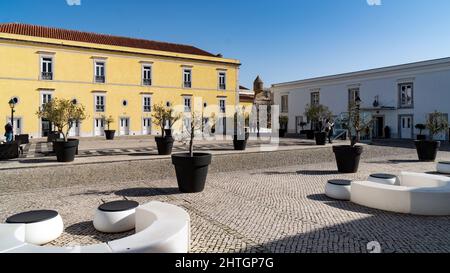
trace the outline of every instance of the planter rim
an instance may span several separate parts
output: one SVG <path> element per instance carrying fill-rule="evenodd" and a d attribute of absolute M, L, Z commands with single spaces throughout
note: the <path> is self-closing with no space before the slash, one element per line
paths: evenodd
<path fill-rule="evenodd" d="M 185 158 L 191 158 L 189 153 L 175 153 L 177 154 L 172 154 L 172 157 Z M 210 153 L 194 153 L 193 158 L 209 157 L 213 155 Z"/>
<path fill-rule="evenodd" d="M 414 140 L 415 143 L 441 143 L 441 141 L 435 140 Z"/>

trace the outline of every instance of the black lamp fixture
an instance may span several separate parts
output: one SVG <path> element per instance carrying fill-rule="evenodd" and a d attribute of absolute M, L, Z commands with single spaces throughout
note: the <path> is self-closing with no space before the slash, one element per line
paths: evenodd
<path fill-rule="evenodd" d="M 14 114 L 15 110 L 14 110 L 16 102 L 14 99 L 10 99 L 10 101 L 8 103 L 11 109 L 11 125 L 13 129 L 14 127 Z M 14 128 L 12 132 L 12 133 L 14 137 Z"/>

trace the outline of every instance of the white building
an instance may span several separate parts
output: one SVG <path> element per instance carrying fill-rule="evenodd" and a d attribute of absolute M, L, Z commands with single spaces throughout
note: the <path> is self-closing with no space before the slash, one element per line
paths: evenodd
<path fill-rule="evenodd" d="M 306 104 L 317 103 L 328 106 L 337 117 L 347 111 L 349 102 L 359 96 L 362 101 L 361 106 L 362 111 L 372 114 L 375 121 L 371 129 L 371 133 L 374 138 L 384 138 L 384 127 L 389 126 L 392 138 L 412 139 L 418 133 L 414 127 L 417 123 L 425 123 L 428 114 L 436 110 L 446 114 L 450 113 L 450 58 L 439 59 L 363 71 L 275 84 L 271 87 L 274 95 L 274 105 L 280 105 L 280 114 L 289 116 L 288 133 L 298 133 L 301 129 L 299 123 L 303 121 L 307 122 L 304 116 Z M 448 132 L 437 137 L 442 140 L 449 138 Z"/>

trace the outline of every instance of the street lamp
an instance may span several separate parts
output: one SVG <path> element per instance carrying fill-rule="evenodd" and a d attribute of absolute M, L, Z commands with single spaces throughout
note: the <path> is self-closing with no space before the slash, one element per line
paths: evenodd
<path fill-rule="evenodd" d="M 14 115 L 15 109 L 14 111 L 15 105 L 16 104 L 14 100 L 15 99 L 11 99 L 8 103 L 11 109 L 11 120 L 12 130 L 13 140 L 14 138 Z"/>

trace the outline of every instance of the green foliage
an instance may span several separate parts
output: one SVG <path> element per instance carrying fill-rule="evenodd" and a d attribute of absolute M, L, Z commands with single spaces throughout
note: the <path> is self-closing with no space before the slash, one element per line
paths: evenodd
<path fill-rule="evenodd" d="M 342 125 L 344 129 L 347 129 L 351 142 L 351 146 L 355 146 L 360 139 L 360 135 L 362 131 L 369 129 L 373 122 L 373 119 L 368 119 L 362 115 L 361 117 L 361 112 L 359 106 L 354 102 L 349 105 L 348 114 L 345 118 L 342 119 Z"/>
<path fill-rule="evenodd" d="M 432 139 L 434 138 L 434 136 L 442 132 L 446 132 L 448 130 L 449 126 L 448 121 L 443 113 L 436 111 L 435 112 L 430 114 L 427 120 L 426 127 L 429 131 Z"/>
<path fill-rule="evenodd" d="M 44 105 L 36 114 L 41 118 L 49 120 L 57 129 L 59 133 L 63 135 L 65 141 L 67 142 L 68 134 L 73 125 L 77 121 L 84 121 L 87 117 L 85 111 L 85 107 L 80 104 L 74 104 L 72 100 L 55 98 L 49 102 Z"/>
<path fill-rule="evenodd" d="M 285 129 L 287 128 L 289 119 L 288 116 L 279 116 L 279 119 L 280 129 Z"/>
<path fill-rule="evenodd" d="M 110 129 L 110 124 L 115 122 L 114 118 L 110 115 L 111 116 L 107 117 L 103 115 L 102 118 L 103 122 L 106 123 L 108 132 Z"/>
<path fill-rule="evenodd" d="M 419 134 L 422 135 L 422 131 L 426 129 L 426 125 L 424 124 L 416 124 L 415 127 L 418 131 L 419 129 Z"/>
<path fill-rule="evenodd" d="M 309 120 L 313 122 L 318 122 L 322 120 L 331 118 L 332 114 L 328 107 L 320 104 L 316 105 L 309 105 L 309 103 L 306 107 L 305 114 L 304 112 L 305 115 L 308 119 Z"/>
<path fill-rule="evenodd" d="M 174 108 L 168 107 L 164 103 L 160 102 L 160 103 L 153 106 L 152 121 L 155 125 L 159 126 L 161 130 L 161 136 L 164 137 L 165 135 L 165 131 L 164 131 L 166 124 L 168 125 L 170 130 L 173 126 L 173 124 L 181 118 L 181 114 L 175 114 Z M 172 103 L 169 104 L 172 105 Z"/>

